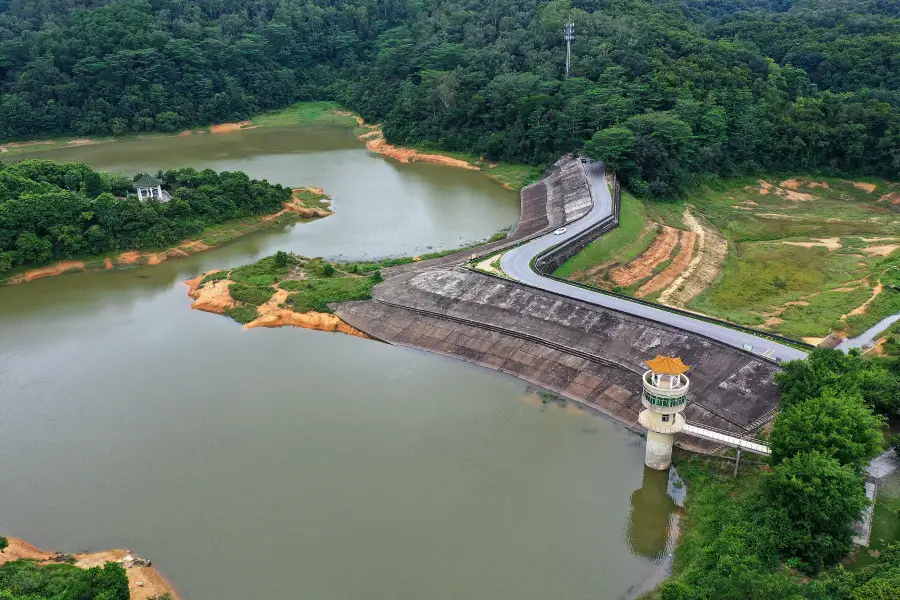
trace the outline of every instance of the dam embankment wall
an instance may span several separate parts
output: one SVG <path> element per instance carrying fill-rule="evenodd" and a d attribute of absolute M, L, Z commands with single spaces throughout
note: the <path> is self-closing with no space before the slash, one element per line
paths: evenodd
<path fill-rule="evenodd" d="M 498 370 L 592 407 L 637 430 L 642 374 L 646 369 L 642 362 L 659 354 L 679 354 L 691 367 L 691 402 L 685 415 L 688 420 L 739 434 L 749 432 L 772 417 L 777 406 L 778 392 L 771 379 L 778 366 L 735 348 L 680 329 L 561 296 L 464 268 L 472 251 L 384 270 L 385 281 L 374 289 L 374 299 L 335 305 L 336 314 L 349 324 L 385 342 L 434 352 Z M 590 210 L 590 192 L 578 163 L 560 160 L 541 182 L 522 190 L 522 214 L 515 232 L 508 240 L 493 244 L 493 251 L 569 222 Z M 679 443 L 700 451 L 714 446 L 682 435 Z M 479 256 L 488 253 L 479 247 Z"/>

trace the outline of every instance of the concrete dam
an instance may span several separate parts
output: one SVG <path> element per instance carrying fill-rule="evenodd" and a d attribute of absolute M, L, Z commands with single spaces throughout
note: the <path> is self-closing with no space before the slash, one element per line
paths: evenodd
<path fill-rule="evenodd" d="M 658 355 L 678 355 L 690 366 L 691 394 L 684 416 L 690 422 L 745 438 L 773 417 L 778 405 L 778 391 L 771 378 L 780 367 L 773 361 L 689 331 L 546 291 L 468 268 L 472 251 L 384 270 L 385 281 L 374 288 L 373 299 L 335 305 L 335 312 L 349 324 L 382 341 L 446 355 L 509 374 L 597 410 L 642 433 L 639 420 L 644 362 Z M 520 220 L 514 233 L 508 239 L 476 249 L 479 256 L 514 246 L 580 218 L 593 206 L 584 167 L 569 156 L 558 161 L 542 180 L 522 190 Z M 678 444 L 693 450 L 712 451 L 722 446 L 714 442 L 681 436 Z M 554 262 L 573 254 L 589 241 L 582 236 L 569 248 L 553 250 Z M 594 239 L 610 228 L 600 228 L 594 233 Z"/>

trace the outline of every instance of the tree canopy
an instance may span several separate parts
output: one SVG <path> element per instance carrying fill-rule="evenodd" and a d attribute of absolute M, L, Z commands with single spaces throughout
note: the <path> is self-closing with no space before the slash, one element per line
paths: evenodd
<path fill-rule="evenodd" d="M 850 393 L 857 393 L 878 412 L 889 415 L 900 415 L 900 374 L 890 371 L 878 362 L 864 358 L 857 349 L 846 353 L 835 349 L 814 349 L 805 360 L 790 361 L 783 364 L 783 370 L 775 375 L 775 381 L 779 387 L 782 406 L 787 407 L 799 402 L 821 396 L 825 390 L 832 389 Z"/>
<path fill-rule="evenodd" d="M 131 183 L 125 176 L 96 172 L 82 164 L 63 164 L 45 160 L 27 160 L 8 165 L 0 164 L 0 275 L 16 267 L 43 263 L 54 260 L 101 254 L 105 252 L 166 247 L 202 231 L 205 227 L 228 220 L 277 211 L 292 196 L 289 188 L 251 179 L 242 172 L 197 171 L 189 168 L 157 173 L 172 197 L 168 203 L 153 199 L 138 201 Z"/>
<path fill-rule="evenodd" d="M 40 565 L 28 560 L 17 560 L 0 565 L 0 600 L 128 600 L 130 596 L 125 569 L 120 565 L 110 562 L 104 566 L 85 569 L 66 564 Z"/>
<path fill-rule="evenodd" d="M 234 0 L 224 4 L 187 0 L 31 0 L 27 2 L 0 1 L 0 140 L 66 134 L 125 134 L 143 130 L 174 131 L 191 126 L 239 119 L 301 99 L 333 99 L 383 124 L 389 140 L 399 143 L 425 143 L 508 161 L 546 164 L 565 152 L 582 148 L 615 164 L 625 182 L 640 194 L 664 198 L 680 195 L 706 174 L 734 175 L 764 169 L 900 176 L 900 70 L 897 65 L 900 20 L 892 3 L 827 0 L 747 0 L 725 3 L 702 0 L 491 0 L 475 3 L 451 0 Z M 572 77 L 565 78 L 562 24 L 576 23 Z"/>
<path fill-rule="evenodd" d="M 881 431 L 882 421 L 857 393 L 845 393 L 832 389 L 825 389 L 819 397 L 802 401 L 786 407 L 778 416 L 771 437 L 772 458 L 776 464 L 802 452 L 819 451 L 837 460 L 840 464 L 849 466 L 859 473 L 881 449 L 883 442 Z"/>

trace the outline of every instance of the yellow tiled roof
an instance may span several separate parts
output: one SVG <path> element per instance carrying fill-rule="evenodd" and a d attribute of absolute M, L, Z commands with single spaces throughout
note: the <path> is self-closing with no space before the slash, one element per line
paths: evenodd
<path fill-rule="evenodd" d="M 687 365 L 685 365 L 679 357 L 671 357 L 658 355 L 653 359 L 644 362 L 653 372 L 668 375 L 679 375 L 687 372 L 691 368 Z"/>

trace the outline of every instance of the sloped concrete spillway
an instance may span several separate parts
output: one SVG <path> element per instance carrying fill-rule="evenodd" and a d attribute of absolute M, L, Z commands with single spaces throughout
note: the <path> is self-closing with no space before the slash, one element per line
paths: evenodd
<path fill-rule="evenodd" d="M 693 367 L 691 403 L 685 415 L 689 421 L 742 435 L 770 419 L 777 406 L 777 390 L 771 379 L 778 365 L 739 349 L 674 327 L 547 292 L 464 268 L 468 255 L 457 255 L 384 271 L 386 281 L 375 288 L 373 300 L 336 305 L 336 314 L 352 325 L 383 341 L 442 354 L 505 372 L 595 408 L 629 426 L 637 429 L 643 362 L 657 354 L 677 354 Z M 578 218 L 591 208 L 590 193 L 581 168 L 573 168 L 574 161 L 562 159 L 541 182 L 523 190 L 520 223 L 511 239 L 494 244 L 498 249 L 505 244 L 518 243 Z M 713 449 L 713 444 L 684 437 L 680 444 L 698 449 Z"/>

